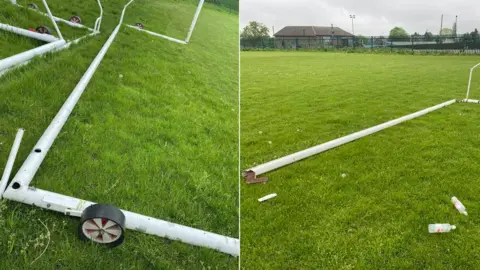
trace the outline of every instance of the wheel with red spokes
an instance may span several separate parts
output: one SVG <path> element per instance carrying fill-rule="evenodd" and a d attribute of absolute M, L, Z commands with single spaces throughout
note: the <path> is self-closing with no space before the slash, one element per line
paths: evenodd
<path fill-rule="evenodd" d="M 81 19 L 80 17 L 75 15 L 76 16 L 72 16 L 69 21 L 73 23 L 81 24 Z"/>
<path fill-rule="evenodd" d="M 105 245 L 109 247 L 115 247 L 123 243 L 124 239 L 125 217 L 122 211 L 115 207 L 105 204 L 95 204 L 88 207 L 83 211 L 78 229 L 79 238 L 86 241 L 92 241 L 98 244 Z"/>
<path fill-rule="evenodd" d="M 38 27 L 34 30 L 38 33 L 44 34 L 48 34 L 51 35 L 52 31 L 46 26 L 40 26 Z"/>

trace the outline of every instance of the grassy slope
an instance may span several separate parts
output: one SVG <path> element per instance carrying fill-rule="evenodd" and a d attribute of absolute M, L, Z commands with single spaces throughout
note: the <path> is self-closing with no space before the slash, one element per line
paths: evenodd
<path fill-rule="evenodd" d="M 237 17 L 206 5 L 200 17 L 197 28 L 188 47 L 179 45 L 123 27 L 56 141 L 32 184 L 41 188 L 98 202 L 105 202 L 140 213 L 238 238 L 237 213 L 238 204 L 236 128 L 237 54 Z M 129 231 L 126 242 L 117 249 L 107 250 L 80 242 L 74 234 L 78 219 L 66 218 L 59 214 L 9 202 L 2 205 L 1 217 L 2 227 L 1 248 L 10 259 L 2 262 L 2 268 L 22 268 L 42 252 L 43 246 L 34 246 L 34 241 L 47 242 L 38 236 L 46 230 L 38 220 L 42 220 L 50 229 L 52 236 L 49 249 L 35 264 L 35 268 L 50 268 L 53 264 L 63 269 L 94 267 L 129 269 L 133 268 L 188 269 L 207 267 L 224 269 L 235 268 L 236 259 L 214 251 Z M 23 126 L 26 130 L 15 168 L 19 167 L 70 92 L 74 87 L 115 26 L 125 1 L 118 3 L 103 1 L 105 13 L 101 35 L 86 41 L 70 50 L 36 60 L 27 67 L 19 69 L 0 78 L 0 95 L 5 102 L 0 104 L 0 154 L 0 167 L 4 166 L 16 129 Z M 152 5 L 150 9 L 157 25 L 170 24 L 169 20 L 191 20 L 196 6 L 165 0 L 163 5 L 176 6 L 191 17 L 165 18 L 154 14 L 163 12 L 150 1 L 135 1 L 126 14 L 126 22 L 146 5 Z M 50 0 L 49 3 L 57 16 L 66 18 L 71 10 L 81 10 L 81 3 Z M 88 21 L 95 18 L 95 11 L 81 17 Z M 186 24 L 175 22 L 179 26 Z"/>
<path fill-rule="evenodd" d="M 474 204 L 480 191 L 476 182 L 480 170 L 474 162 L 480 153 L 478 140 L 480 108 L 474 104 L 455 104 L 431 114 L 267 174 L 270 179 L 269 184 L 252 186 L 242 185 L 241 211 L 242 215 L 242 251 L 242 266 L 246 269 L 304 269 L 326 267 L 336 269 L 397 267 L 404 268 L 474 268 L 478 259 L 479 224 L 478 207 Z M 247 168 L 273 159 L 437 104 L 447 100 L 464 97 L 469 68 L 479 60 L 469 57 L 400 56 L 312 53 L 242 53 L 242 168 Z M 445 235 L 428 235 L 427 224 L 436 222 L 458 224 L 458 231 Z M 448 201 L 452 195 L 458 196 L 465 204 L 471 215 L 463 218 Z M 260 205 L 255 199 L 273 192 L 278 193 L 279 197 Z M 475 77 L 472 92 L 480 95 L 480 76 Z"/>

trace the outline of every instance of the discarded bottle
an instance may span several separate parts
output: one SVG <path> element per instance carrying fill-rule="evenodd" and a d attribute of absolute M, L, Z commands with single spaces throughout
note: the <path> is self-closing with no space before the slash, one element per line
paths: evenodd
<path fill-rule="evenodd" d="M 468 214 L 464 205 L 459 201 L 457 197 L 453 196 L 451 200 L 454 205 L 459 212 L 464 215 L 467 216 Z"/>
<path fill-rule="evenodd" d="M 456 227 L 455 225 L 445 224 L 429 224 L 428 230 L 429 228 L 429 233 L 444 233 L 449 232 L 456 229 Z"/>

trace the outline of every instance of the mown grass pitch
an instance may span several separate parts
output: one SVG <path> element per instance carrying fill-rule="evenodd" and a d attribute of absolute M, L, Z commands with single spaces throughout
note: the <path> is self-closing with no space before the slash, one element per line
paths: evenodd
<path fill-rule="evenodd" d="M 112 204 L 120 208 L 209 231 L 238 238 L 238 109 L 238 16 L 206 3 L 201 14 L 190 44 L 185 46 L 154 37 L 126 27 L 122 28 L 32 182 L 32 186 L 88 200 Z M 127 230 L 125 243 L 116 249 L 107 249 L 82 242 L 75 236 L 78 219 L 14 202 L 1 202 L 0 207 L 0 246 L 4 259 L 0 264 L 1 269 L 23 269 L 41 254 L 50 237 L 50 245 L 44 255 L 31 266 L 40 269 L 72 269 L 83 268 L 100 269 L 232 269 L 237 267 L 237 258 L 208 249 L 196 247 Z M 0 168 L 4 167 L 17 128 L 22 127 L 26 130 L 14 170 L 16 172 L 117 24 L 123 6 L 129 1 L 102 1 L 105 12 L 100 35 L 85 40 L 70 49 L 35 60 L 28 65 L 0 77 Z M 186 33 L 196 8 L 197 1 L 147 1 L 137 0 L 126 10 L 125 23 L 132 23 L 148 15 L 147 29 L 164 30 L 163 34 Z M 48 0 L 51 10 L 58 17 L 67 18 L 77 11 L 87 25 L 92 26 L 98 14 L 96 2 Z M 165 9 L 176 9 L 185 16 L 162 16 Z M 10 1 L 2 1 L 0 14 L 9 14 L 16 11 L 2 9 Z M 44 222 L 51 231 L 48 238 L 45 229 L 40 221 Z M 38 23 L 33 19 L 27 25 Z"/>
<path fill-rule="evenodd" d="M 480 108 L 477 104 L 454 104 L 434 112 L 297 163 L 266 174 L 270 179 L 267 184 L 249 186 L 242 182 L 241 195 L 241 264 L 244 269 L 357 269 L 401 268 L 462 269 L 475 268 L 479 259 L 480 207 L 477 203 L 480 192 L 478 182 L 480 171 L 477 161 L 480 154 L 479 124 Z M 242 124 L 242 168 L 246 169 L 271 160 L 455 98 L 461 99 L 465 97 L 469 69 L 480 60 L 474 57 L 375 55 L 293 52 L 246 52 L 241 54 Z M 442 235 L 429 235 L 427 228 L 429 223 L 449 223 L 458 225 L 456 231 Z M 469 217 L 460 215 L 449 200 L 455 195 L 467 206 Z M 478 71 L 472 83 L 472 98 L 480 98 L 480 75 Z M 264 203 L 256 202 L 259 197 L 275 192 L 279 196 Z"/>

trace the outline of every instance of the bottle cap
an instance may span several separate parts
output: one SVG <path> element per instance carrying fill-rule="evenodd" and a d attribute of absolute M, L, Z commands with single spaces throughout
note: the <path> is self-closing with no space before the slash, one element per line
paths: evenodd
<path fill-rule="evenodd" d="M 456 226 L 455 225 L 451 225 L 451 230 L 455 230 L 456 228 Z"/>

